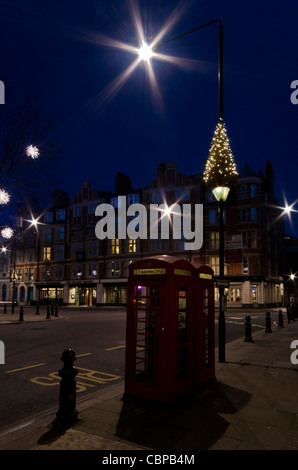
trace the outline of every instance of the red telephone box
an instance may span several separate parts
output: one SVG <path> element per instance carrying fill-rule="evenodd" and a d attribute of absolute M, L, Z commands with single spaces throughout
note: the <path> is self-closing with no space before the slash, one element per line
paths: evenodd
<path fill-rule="evenodd" d="M 124 398 L 129 396 L 163 402 L 169 402 L 188 392 L 193 388 L 194 378 L 194 330 L 196 271 L 193 265 L 185 260 L 165 255 L 143 259 L 131 264 L 129 268 L 127 317 L 126 351 L 125 389 Z"/>
<path fill-rule="evenodd" d="M 215 319 L 214 296 L 214 271 L 208 266 L 202 265 L 196 269 L 196 307 L 197 311 L 195 328 L 196 344 L 196 360 L 195 383 L 198 386 L 202 385 L 215 378 Z"/>

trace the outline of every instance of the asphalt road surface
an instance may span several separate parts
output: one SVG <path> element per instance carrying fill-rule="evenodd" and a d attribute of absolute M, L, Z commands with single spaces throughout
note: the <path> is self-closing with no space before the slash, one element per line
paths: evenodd
<path fill-rule="evenodd" d="M 70 348 L 74 350 L 77 358 L 74 365 L 78 369 L 77 382 L 77 402 L 89 398 L 105 387 L 115 384 L 124 379 L 125 351 L 126 310 L 117 308 L 87 309 L 65 309 L 59 310 L 59 316 L 66 318 L 53 321 L 4 325 L 0 325 L 0 338 L 5 344 L 5 364 L 0 366 L 1 387 L 0 392 L 0 432 L 32 417 L 36 418 L 50 411 L 57 412 L 59 404 L 59 390 L 60 378 L 57 371 L 62 368 L 61 355 L 64 350 Z M 252 319 L 252 334 L 256 331 L 265 328 L 265 311 L 255 311 L 246 312 L 242 311 L 226 312 L 226 341 L 230 341 L 239 337 L 244 337 L 245 316 L 248 312 Z M 278 312 L 272 312 L 272 322 L 277 324 Z M 218 313 L 216 311 L 216 331 Z"/>

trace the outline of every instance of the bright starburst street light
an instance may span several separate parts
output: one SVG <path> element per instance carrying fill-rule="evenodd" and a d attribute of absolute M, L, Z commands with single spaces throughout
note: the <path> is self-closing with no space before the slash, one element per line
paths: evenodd
<path fill-rule="evenodd" d="M 6 204 L 8 203 L 10 199 L 10 195 L 5 191 L 4 190 L 0 190 L 0 204 Z"/>
<path fill-rule="evenodd" d="M 34 159 L 38 158 L 39 156 L 39 150 L 36 146 L 30 145 L 26 148 L 26 155 L 31 158 Z"/>
<path fill-rule="evenodd" d="M 142 46 L 141 46 L 138 51 L 140 61 L 141 60 L 149 62 L 152 57 L 154 56 L 154 52 L 152 50 L 152 46 L 149 45 L 145 42 L 143 42 Z"/>
<path fill-rule="evenodd" d="M 14 231 L 9 227 L 7 227 L 1 230 L 1 234 L 3 238 L 9 239 L 13 237 Z"/>
<path fill-rule="evenodd" d="M 101 107 L 114 98 L 140 64 L 143 62 L 147 65 L 146 70 L 152 93 L 153 102 L 157 108 L 162 108 L 162 103 L 161 94 L 154 70 L 152 59 L 177 65 L 186 69 L 198 70 L 201 61 L 174 56 L 158 52 L 164 36 L 169 32 L 185 13 L 191 4 L 191 0 L 180 2 L 171 14 L 163 26 L 153 39 L 150 34 L 146 36 L 145 29 L 142 22 L 140 10 L 137 0 L 126 0 L 136 32 L 136 41 L 137 45 L 126 43 L 97 33 L 94 35 L 85 37 L 87 41 L 108 47 L 119 49 L 135 56 L 134 60 L 110 83 L 102 90 L 96 100 L 96 106 Z"/>

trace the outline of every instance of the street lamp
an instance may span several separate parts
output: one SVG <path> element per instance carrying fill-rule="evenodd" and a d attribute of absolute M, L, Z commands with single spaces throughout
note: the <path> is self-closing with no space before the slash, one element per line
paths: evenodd
<path fill-rule="evenodd" d="M 223 119 L 223 24 L 219 18 L 173 38 L 162 43 L 153 48 L 154 50 L 158 50 L 162 46 L 213 24 L 218 23 L 219 27 L 219 45 L 218 68 L 219 96 L 219 121 L 214 134 L 208 158 L 204 172 L 204 181 L 213 188 L 213 193 L 216 199 L 219 203 L 220 213 L 220 278 L 221 282 L 224 277 L 224 237 L 223 214 L 223 205 L 227 198 L 230 190 L 230 185 L 234 178 L 238 175 L 226 132 Z M 218 341 L 219 358 L 219 362 L 225 362 L 225 326 L 224 303 L 224 288 L 221 284 L 219 288 L 219 301 L 220 305 Z M 149 62 L 154 53 L 152 48 L 144 44 L 139 50 L 139 58 Z"/>
<path fill-rule="evenodd" d="M 220 243 L 220 264 L 219 305 L 218 333 L 218 356 L 219 362 L 225 362 L 225 351 L 226 329 L 225 324 L 224 301 L 224 286 L 222 285 L 222 281 L 224 277 L 224 225 L 223 221 L 224 203 L 227 199 L 230 188 L 226 186 L 222 187 L 217 187 L 212 190 L 213 194 L 219 203 L 220 213 L 219 223 Z"/>
<path fill-rule="evenodd" d="M 13 260 L 13 269 L 11 278 L 13 282 L 12 298 L 11 309 L 11 314 L 14 314 L 14 303 L 15 291 L 16 271 L 16 236 L 14 232 L 10 227 L 5 227 L 7 228 L 2 229 L 1 233 L 2 237 L 8 240 L 13 239 L 13 250 L 9 250 L 13 253 L 14 257 Z M 2 247 L 1 251 L 5 253 L 8 249 L 6 247 Z"/>

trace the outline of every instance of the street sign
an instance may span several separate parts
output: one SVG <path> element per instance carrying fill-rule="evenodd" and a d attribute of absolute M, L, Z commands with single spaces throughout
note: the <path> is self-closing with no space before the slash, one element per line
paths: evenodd
<path fill-rule="evenodd" d="M 215 286 L 219 288 L 219 287 L 228 288 L 229 288 L 229 280 L 227 279 L 215 279 Z"/>

